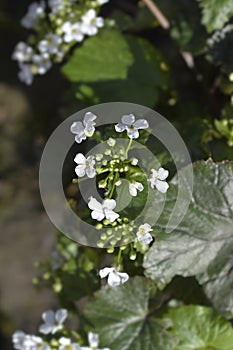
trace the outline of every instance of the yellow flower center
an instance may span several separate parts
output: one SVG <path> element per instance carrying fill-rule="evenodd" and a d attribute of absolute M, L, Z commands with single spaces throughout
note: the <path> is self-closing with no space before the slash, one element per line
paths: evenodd
<path fill-rule="evenodd" d="M 86 161 L 85 166 L 86 164 L 86 168 L 90 168 L 90 164 L 89 161 Z"/>
<path fill-rule="evenodd" d="M 140 235 L 145 235 L 145 229 L 144 228 L 140 228 L 139 231 Z"/>

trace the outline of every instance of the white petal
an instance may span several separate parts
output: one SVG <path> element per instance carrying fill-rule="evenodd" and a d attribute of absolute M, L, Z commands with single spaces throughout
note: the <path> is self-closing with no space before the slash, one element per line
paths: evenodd
<path fill-rule="evenodd" d="M 100 28 L 104 26 L 104 19 L 101 17 L 97 17 L 96 20 L 96 26 Z"/>
<path fill-rule="evenodd" d="M 119 275 L 118 276 L 117 272 L 111 272 L 108 277 L 108 285 L 112 287 L 113 287 L 117 286 L 121 284 L 121 279 Z"/>
<path fill-rule="evenodd" d="M 45 323 L 46 324 L 42 324 L 39 328 L 39 332 L 43 334 L 48 334 L 52 331 L 53 327 L 52 325 Z"/>
<path fill-rule="evenodd" d="M 82 122 L 78 121 L 79 122 L 73 122 L 70 128 L 70 131 L 75 134 L 79 134 L 84 132 L 84 128 Z"/>
<path fill-rule="evenodd" d="M 106 267 L 102 269 L 99 271 L 99 274 L 100 278 L 105 278 L 108 274 L 114 270 L 114 268 L 112 267 Z"/>
<path fill-rule="evenodd" d="M 127 133 L 130 138 L 138 138 L 139 137 L 139 133 L 137 129 L 127 129 Z"/>
<path fill-rule="evenodd" d="M 43 319 L 45 323 L 52 325 L 54 324 L 55 320 L 55 314 L 53 310 L 49 310 L 45 312 L 42 315 L 42 319 Z"/>
<path fill-rule="evenodd" d="M 80 348 L 79 344 L 73 343 L 72 344 L 72 350 L 80 350 Z"/>
<path fill-rule="evenodd" d="M 91 216 L 92 218 L 98 221 L 99 221 L 103 220 L 105 216 L 103 212 L 104 211 L 100 211 L 94 210 L 93 212 L 92 210 Z"/>
<path fill-rule="evenodd" d="M 135 185 L 136 189 L 140 191 L 140 192 L 143 191 L 144 187 L 141 183 L 137 182 L 135 182 Z"/>
<path fill-rule="evenodd" d="M 137 197 L 137 190 L 134 183 L 130 183 L 129 185 L 129 189 L 130 195 L 135 197 L 136 195 Z"/>
<path fill-rule="evenodd" d="M 67 345 L 71 344 L 71 340 L 70 339 L 65 337 L 61 337 L 59 340 L 59 343 L 62 345 Z"/>
<path fill-rule="evenodd" d="M 138 232 L 137 233 L 137 237 L 139 242 L 141 242 L 145 244 L 149 244 L 153 239 L 153 238 L 150 233 L 147 233 L 143 235 L 139 235 L 141 234 Z"/>
<path fill-rule="evenodd" d="M 158 179 L 160 180 L 164 180 L 168 177 L 169 173 L 167 169 L 166 171 L 165 169 L 161 167 L 160 169 L 159 167 L 158 174 Z"/>
<path fill-rule="evenodd" d="M 134 127 L 138 129 L 145 129 L 149 127 L 149 125 L 147 121 L 148 120 L 143 119 L 139 119 L 134 123 Z"/>
<path fill-rule="evenodd" d="M 104 209 L 108 209 L 113 210 L 116 206 L 116 201 L 113 199 L 107 199 L 103 201 L 103 207 Z"/>
<path fill-rule="evenodd" d="M 139 227 L 140 230 L 140 228 L 144 228 L 145 232 L 147 233 L 152 231 L 151 225 L 150 225 L 147 223 L 144 224 Z"/>
<path fill-rule="evenodd" d="M 166 193 L 169 187 L 168 183 L 165 181 L 163 181 L 157 180 L 155 184 L 156 188 L 162 193 Z"/>
<path fill-rule="evenodd" d="M 97 201 L 94 197 L 91 197 L 89 201 L 88 206 L 91 210 L 103 211 L 103 208 L 101 203 Z"/>
<path fill-rule="evenodd" d="M 135 121 L 135 116 L 132 114 L 128 114 L 130 115 L 123 115 L 121 120 L 123 124 L 130 125 L 132 125 Z"/>
<path fill-rule="evenodd" d="M 87 160 L 90 164 L 92 167 L 95 163 L 95 157 L 91 155 L 92 156 L 88 156 L 87 159 Z"/>
<path fill-rule="evenodd" d="M 77 134 L 75 137 L 75 141 L 78 143 L 80 143 L 84 140 L 86 140 L 86 136 L 84 132 L 80 134 Z"/>
<path fill-rule="evenodd" d="M 86 172 L 85 165 L 79 165 L 75 167 L 75 172 L 78 177 L 82 177 L 85 176 Z"/>
<path fill-rule="evenodd" d="M 78 164 L 86 165 L 85 164 L 87 159 L 85 157 L 82 153 L 79 153 L 75 156 L 74 161 L 75 162 Z"/>
<path fill-rule="evenodd" d="M 107 209 L 104 210 L 104 211 L 106 219 L 110 221 L 108 222 L 114 222 L 119 216 L 120 215 L 111 210 Z"/>
<path fill-rule="evenodd" d="M 126 273 L 124 273 L 118 272 L 119 277 L 120 275 L 121 281 L 122 284 L 128 281 L 129 277 L 130 276 Z"/>
<path fill-rule="evenodd" d="M 152 175 L 152 177 L 156 178 L 155 177 L 157 178 L 158 176 L 158 171 L 154 170 L 156 169 L 151 169 Z"/>
<path fill-rule="evenodd" d="M 89 332 L 88 335 L 88 341 L 91 348 L 97 348 L 99 343 L 99 335 L 95 333 Z"/>
<path fill-rule="evenodd" d="M 89 178 L 94 178 L 96 174 L 96 170 L 92 167 L 88 168 L 86 168 L 86 173 Z"/>
<path fill-rule="evenodd" d="M 117 132 L 121 132 L 125 130 L 126 128 L 126 126 L 124 124 L 120 123 L 119 123 L 115 125 L 115 129 Z"/>
<path fill-rule="evenodd" d="M 68 311 L 65 309 L 60 309 L 56 312 L 55 317 L 56 321 L 60 324 L 62 324 L 64 322 L 68 315 Z"/>
<path fill-rule="evenodd" d="M 89 123 L 94 121 L 97 117 L 96 115 L 91 112 L 87 112 L 84 117 L 83 122 L 84 120 L 84 124 L 86 127 Z M 94 124 L 96 124 L 95 122 Z"/>

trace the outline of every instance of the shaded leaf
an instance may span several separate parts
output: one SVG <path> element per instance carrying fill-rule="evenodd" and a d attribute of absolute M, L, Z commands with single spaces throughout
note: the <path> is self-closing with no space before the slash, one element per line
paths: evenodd
<path fill-rule="evenodd" d="M 176 199 L 177 189 L 177 177 L 174 178 L 167 194 L 167 199 L 166 204 L 161 216 L 155 226 L 158 233 L 157 239 L 149 251 L 145 256 L 144 262 L 144 266 L 146 270 L 146 275 L 154 280 L 160 288 L 164 288 L 171 280 L 176 275 L 181 275 L 185 277 L 195 275 L 201 284 L 202 283 L 207 294 L 216 307 L 228 317 L 232 317 L 233 313 L 232 302 L 233 304 L 232 282 L 231 272 L 233 267 L 232 254 L 228 254 L 233 250 L 233 163 L 229 163 L 215 164 L 209 161 L 207 162 L 198 162 L 193 166 L 194 174 L 194 186 L 191 203 L 187 212 L 183 220 L 173 232 L 166 234 L 165 229 Z M 182 175 L 185 179 L 187 168 L 182 169 Z M 221 283 L 217 289 L 218 279 Z M 224 294 L 225 298 L 223 303 L 222 294 Z M 222 293 L 218 293 L 221 287 Z M 155 205 L 154 212 L 157 210 Z M 178 209 L 177 215 L 180 214 Z M 226 248 L 228 252 L 226 255 Z M 216 263 L 218 267 L 216 270 Z"/>

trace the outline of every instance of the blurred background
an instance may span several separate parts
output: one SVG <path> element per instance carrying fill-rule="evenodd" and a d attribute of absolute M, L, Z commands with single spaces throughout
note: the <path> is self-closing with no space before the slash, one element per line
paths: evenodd
<path fill-rule="evenodd" d="M 157 3 L 171 24 L 170 30 L 164 30 L 143 1 L 113 0 L 103 8 L 102 15 L 113 19 L 127 39 L 134 58 L 134 62 L 125 79 L 96 79 L 79 82 L 72 78 L 73 70 L 69 67 L 61 74 L 61 65 L 55 65 L 45 76 L 37 77 L 31 86 L 27 86 L 18 81 L 18 66 L 11 58 L 15 46 L 19 41 L 26 40 L 28 33 L 19 23 L 31 2 L 27 0 L 0 0 L 0 196 L 0 348 L 6 350 L 11 349 L 11 335 L 17 328 L 32 332 L 37 329 L 41 313 L 46 309 L 56 307 L 57 303 L 53 293 L 48 290 L 44 290 L 37 293 L 33 287 L 32 278 L 38 274 L 33 262 L 45 260 L 53 251 L 55 244 L 55 228 L 50 222 L 41 203 L 38 184 L 38 173 L 40 158 L 47 139 L 64 118 L 83 108 L 96 103 L 115 101 L 124 101 L 143 104 L 156 110 L 172 122 L 177 127 L 188 146 L 193 161 L 212 157 L 215 161 L 232 160 L 232 148 L 233 130 L 229 120 L 232 120 L 232 106 L 230 99 L 233 91 L 232 82 L 229 78 L 232 70 L 232 33 L 228 45 L 224 42 L 214 50 L 206 52 L 206 43 L 211 34 L 201 22 L 201 11 L 195 0 L 157 1 Z M 148 41 L 147 55 L 138 38 Z M 227 130 L 219 123 L 227 119 Z M 151 48 L 158 51 L 152 53 Z"/>

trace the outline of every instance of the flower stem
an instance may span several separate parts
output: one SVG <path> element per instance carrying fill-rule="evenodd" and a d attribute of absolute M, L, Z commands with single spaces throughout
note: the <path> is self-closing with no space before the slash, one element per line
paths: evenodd
<path fill-rule="evenodd" d="M 121 258 L 122 250 L 119 248 L 117 259 L 117 268 L 120 269 L 121 265 Z"/>
<path fill-rule="evenodd" d="M 128 156 L 128 152 L 132 144 L 133 139 L 131 137 L 130 140 L 126 149 L 125 154 L 125 158 L 129 157 Z"/>

